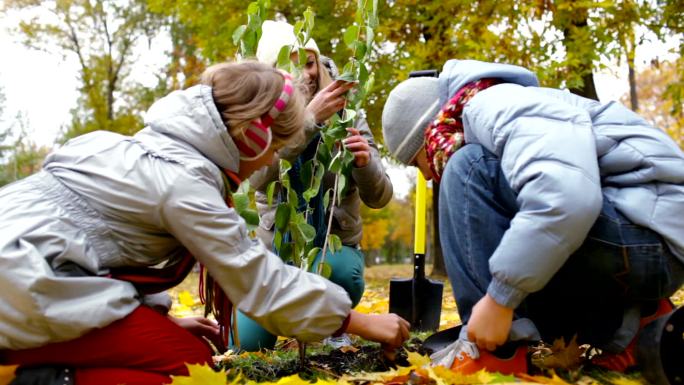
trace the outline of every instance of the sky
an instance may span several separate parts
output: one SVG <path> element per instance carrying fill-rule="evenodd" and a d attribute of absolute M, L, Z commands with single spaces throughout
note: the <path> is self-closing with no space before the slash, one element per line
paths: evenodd
<path fill-rule="evenodd" d="M 0 129 L 4 129 L 18 113 L 22 114 L 28 122 L 28 133 L 31 139 L 39 145 L 51 146 L 59 134 L 61 126 L 69 123 L 71 118 L 70 111 L 75 105 L 78 95 L 78 64 L 74 56 L 64 57 L 26 48 L 10 33 L 9 28 L 14 25 L 16 18 L 0 16 L 0 85 L 6 97 L 4 118 L 6 122 L 0 122 Z M 142 44 L 136 51 L 138 57 L 132 76 L 142 83 L 156 81 L 151 74 L 164 64 L 165 57 L 164 52 L 170 48 L 164 39 L 153 40 L 152 45 Z M 610 68 L 594 75 L 600 101 L 617 100 L 628 91 L 627 69 L 624 64 L 609 63 Z M 653 58 L 667 59 L 675 56 L 669 50 L 677 46 L 678 42 L 673 39 L 664 44 L 655 40 L 638 47 L 636 61 L 638 68 L 645 68 Z M 415 170 L 408 171 L 404 167 L 388 165 L 388 173 L 395 186 L 395 194 L 401 197 L 406 195 L 410 186 L 409 179 L 415 178 Z"/>

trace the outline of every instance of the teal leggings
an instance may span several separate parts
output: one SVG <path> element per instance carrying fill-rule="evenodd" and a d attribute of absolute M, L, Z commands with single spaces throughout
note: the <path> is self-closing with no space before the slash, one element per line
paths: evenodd
<path fill-rule="evenodd" d="M 355 248 L 343 246 L 342 250 L 334 254 L 327 252 L 325 262 L 331 266 L 332 270 L 330 280 L 345 289 L 349 296 L 352 302 L 352 307 L 356 306 L 363 295 L 365 287 L 364 276 L 364 257 L 361 251 Z M 245 351 L 257 351 L 261 349 L 272 349 L 275 345 L 277 336 L 271 334 L 254 321 L 239 311 L 237 316 L 240 348 Z M 320 252 L 314 263 L 314 272 L 318 265 L 321 256 Z M 231 339 L 230 345 L 234 348 L 233 344 Z"/>

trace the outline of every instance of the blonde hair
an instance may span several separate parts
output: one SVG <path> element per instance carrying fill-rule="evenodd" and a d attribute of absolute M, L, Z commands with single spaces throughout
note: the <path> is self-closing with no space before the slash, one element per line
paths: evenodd
<path fill-rule="evenodd" d="M 250 122 L 262 116 L 271 109 L 283 90 L 284 78 L 277 70 L 270 66 L 254 61 L 246 61 L 238 63 L 223 63 L 214 65 L 206 69 L 200 79 L 201 84 L 211 86 L 214 102 L 231 137 L 241 137 Z M 272 136 L 272 146 L 278 149 L 291 142 L 302 141 L 304 137 L 303 130 L 310 118 L 306 112 L 304 98 L 297 86 L 284 110 L 276 117 L 271 126 Z"/>
<path fill-rule="evenodd" d="M 316 93 L 320 92 L 324 88 L 333 82 L 333 80 L 329 73 L 327 68 L 323 64 L 320 59 L 320 54 L 314 51 L 318 68 L 318 77 L 317 81 L 318 85 L 318 90 L 317 88 Z M 313 98 L 314 95 L 310 96 Z"/>

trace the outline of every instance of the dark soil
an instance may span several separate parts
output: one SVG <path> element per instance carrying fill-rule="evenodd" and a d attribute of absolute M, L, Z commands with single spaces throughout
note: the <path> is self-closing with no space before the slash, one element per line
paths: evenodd
<path fill-rule="evenodd" d="M 405 344 L 405 350 L 398 350 L 395 362 L 387 361 L 379 344 L 370 344 L 357 347 L 351 350 L 337 349 L 326 352 L 322 351 L 318 352 L 311 348 L 303 366 L 300 361 L 296 350 L 289 352 L 277 352 L 266 355 L 258 353 L 244 355 L 221 366 L 226 369 L 231 369 L 232 376 L 240 372 L 242 376 L 258 382 L 269 381 L 275 381 L 279 378 L 298 373 L 302 378 L 312 380 L 316 378 L 337 378 L 344 375 L 362 372 L 383 372 L 401 366 L 409 366 L 407 359 L 407 351 L 417 352 L 421 354 L 427 354 L 420 339 L 414 338 Z"/>

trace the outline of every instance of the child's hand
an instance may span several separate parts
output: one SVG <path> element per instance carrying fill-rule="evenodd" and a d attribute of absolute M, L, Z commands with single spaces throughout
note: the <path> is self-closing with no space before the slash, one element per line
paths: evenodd
<path fill-rule="evenodd" d="M 354 165 L 359 168 L 364 167 L 370 162 L 370 147 L 366 138 L 361 135 L 358 129 L 351 127 L 346 129 L 350 134 L 343 142 L 345 147 L 354 155 Z"/>
<path fill-rule="evenodd" d="M 381 343 L 386 353 L 391 353 L 397 348 L 403 345 L 404 341 L 409 338 L 409 330 L 410 326 L 407 321 L 395 314 L 364 314 L 352 310 L 350 314 L 350 320 L 346 332 L 357 335 L 367 340 Z"/>
<path fill-rule="evenodd" d="M 191 317 L 177 318 L 169 316 L 172 321 L 194 335 L 201 338 L 202 337 L 206 338 L 213 343 L 216 347 L 221 347 L 220 338 L 220 330 L 217 323 L 204 317 Z"/>
<path fill-rule="evenodd" d="M 306 107 L 307 111 L 313 115 L 315 122 L 319 124 L 324 122 L 338 111 L 344 108 L 346 102 L 345 95 L 356 83 L 337 80 L 318 92 Z"/>
<path fill-rule="evenodd" d="M 492 297 L 487 294 L 481 299 L 477 303 L 472 310 L 472 314 L 468 323 L 468 339 L 472 342 L 476 343 L 480 349 L 485 349 L 492 351 L 507 341 L 512 324 L 513 314 L 513 309 L 501 305 L 494 301 Z"/>

